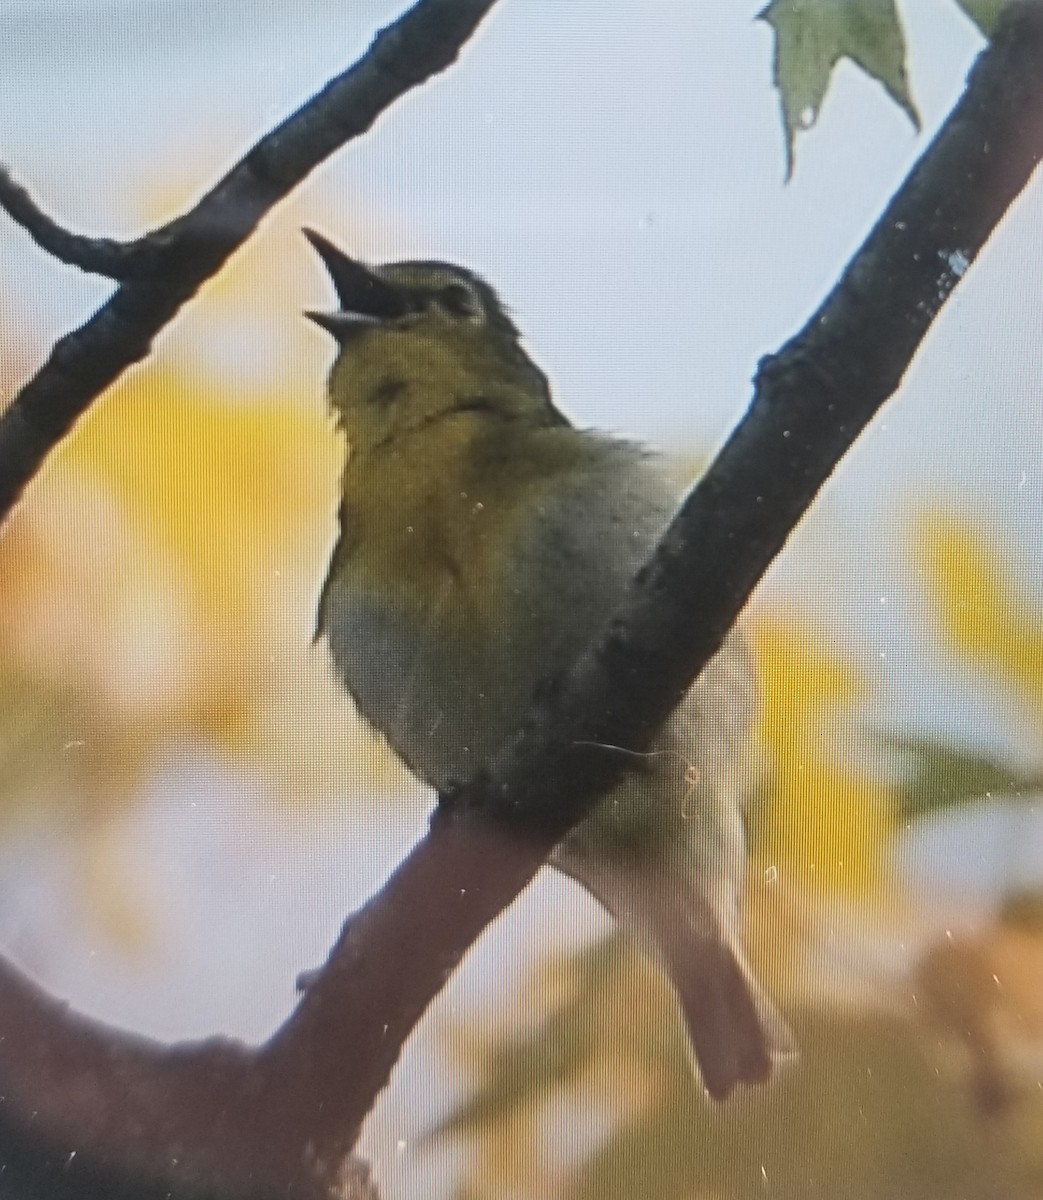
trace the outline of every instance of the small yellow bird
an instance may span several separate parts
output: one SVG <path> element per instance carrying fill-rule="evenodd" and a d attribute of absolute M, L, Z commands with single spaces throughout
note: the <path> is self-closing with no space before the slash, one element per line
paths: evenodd
<path fill-rule="evenodd" d="M 332 335 L 340 347 L 329 381 L 329 402 L 349 445 L 339 513 L 339 535 L 321 594 L 317 632 L 326 636 L 337 671 L 362 712 L 415 774 L 440 791 L 469 778 L 523 722 L 539 685 L 580 656 L 617 608 L 633 575 L 648 558 L 678 502 L 660 460 L 633 444 L 574 428 L 553 403 L 547 379 L 520 345 L 519 333 L 491 287 L 469 271 L 441 262 L 398 262 L 370 269 L 346 256 L 322 236 L 306 230 L 336 288 L 339 310 L 307 315 Z M 756 686 L 742 642 L 734 635 L 705 670 L 659 735 L 645 767 L 632 773 L 556 850 L 551 862 L 586 887 L 662 966 L 673 984 L 703 1082 L 711 1096 L 724 1099 L 736 1085 L 763 1081 L 792 1044 L 786 1024 L 752 977 L 740 944 L 738 896 L 745 865 L 743 811 L 759 770 L 754 733 Z"/>

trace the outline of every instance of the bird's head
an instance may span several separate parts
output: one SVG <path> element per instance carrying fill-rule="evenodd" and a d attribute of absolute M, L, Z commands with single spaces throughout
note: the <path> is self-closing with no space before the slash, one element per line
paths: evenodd
<path fill-rule="evenodd" d="M 329 392 L 332 409 L 356 448 L 381 444 L 410 429 L 419 428 L 455 411 L 487 412 L 492 418 L 519 419 L 538 424 L 559 424 L 563 420 L 552 405 L 546 378 L 521 347 L 519 333 L 491 286 L 463 267 L 435 261 L 403 261 L 372 267 L 353 260 L 316 232 L 304 231 L 330 274 L 340 306 L 333 312 L 307 312 L 307 316 L 335 338 L 339 349 L 330 378 Z"/>

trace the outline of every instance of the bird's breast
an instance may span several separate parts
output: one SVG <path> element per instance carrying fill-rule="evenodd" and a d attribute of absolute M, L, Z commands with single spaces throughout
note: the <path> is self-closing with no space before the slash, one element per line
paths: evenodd
<path fill-rule="evenodd" d="M 440 492 L 416 492 L 407 500 L 370 488 L 365 503 L 381 494 L 381 508 L 341 515 L 351 552 L 337 555 L 324 601 L 322 623 L 338 670 L 363 713 L 414 771 L 439 788 L 470 777 L 522 723 L 542 682 L 567 670 L 620 604 L 630 578 L 649 553 L 670 509 L 661 487 L 638 456 L 627 449 L 597 459 L 597 469 L 552 476 L 538 486 L 503 488 L 501 476 Z"/>

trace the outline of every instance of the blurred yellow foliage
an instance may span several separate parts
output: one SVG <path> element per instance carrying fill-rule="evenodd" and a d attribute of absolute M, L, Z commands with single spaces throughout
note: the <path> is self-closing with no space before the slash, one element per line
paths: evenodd
<path fill-rule="evenodd" d="M 158 763 L 187 744 L 209 745 L 255 772 L 283 802 L 325 798 L 387 781 L 387 753 L 361 723 L 329 668 L 325 648 L 311 646 L 315 605 L 333 529 L 337 475 L 343 449 L 317 404 L 311 409 L 275 396 L 237 404 L 157 362 L 134 372 L 99 400 L 48 462 L 3 532 L 0 548 L 0 800 L 3 813 L 59 820 L 77 835 L 85 884 L 106 924 L 127 940 L 126 895 L 106 895 L 97 882 L 114 874 L 89 864 L 111 860 L 106 820 L 135 804 Z"/>
<path fill-rule="evenodd" d="M 306 653 L 310 596 L 316 593 L 334 509 L 338 446 L 324 420 L 289 404 L 267 403 L 235 407 L 153 365 L 118 386 L 97 405 L 57 452 L 54 468 L 63 483 L 51 493 L 60 504 L 76 476 L 81 487 L 99 484 L 119 501 L 121 520 L 138 535 L 122 571 L 144 579 L 154 606 L 172 601 L 187 607 L 192 636 L 178 638 L 176 652 L 187 687 L 181 703 L 193 692 L 202 727 L 213 733 L 240 720 L 260 682 L 288 641 Z M 153 636 L 147 640 L 156 655 L 165 642 Z"/>
<path fill-rule="evenodd" d="M 853 898 L 866 898 L 878 892 L 884 880 L 884 853 L 893 834 L 894 805 L 889 791 L 856 763 L 845 762 L 845 743 L 851 743 L 851 710 L 864 696 L 864 686 L 855 669 L 827 650 L 826 635 L 796 620 L 762 615 L 749 626 L 762 683 L 762 734 L 770 756 L 772 779 L 754 850 L 763 871 L 773 871 L 784 884 L 794 875 L 799 890 L 840 891 Z"/>
<path fill-rule="evenodd" d="M 337 444 L 322 420 L 285 405 L 230 406 L 153 367 L 138 373 L 98 403 L 56 453 L 20 511 L 0 564 L 7 646 L 20 646 L 23 669 L 85 691 L 115 712 L 151 717 L 234 744 L 255 699 L 288 657 L 307 654 L 310 619 L 333 509 Z"/>
<path fill-rule="evenodd" d="M 1007 560 L 970 521 L 954 514 L 932 511 L 920 519 L 915 534 L 917 556 L 924 564 L 933 613 L 940 622 L 944 635 L 959 652 L 988 666 L 1033 692 L 1038 697 L 1043 697 L 1043 611 L 1038 603 L 1016 579 Z"/>

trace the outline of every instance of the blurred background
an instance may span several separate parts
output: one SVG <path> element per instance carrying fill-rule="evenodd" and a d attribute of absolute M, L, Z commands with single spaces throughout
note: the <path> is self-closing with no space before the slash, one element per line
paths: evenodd
<path fill-rule="evenodd" d="M 313 633 L 315 605 L 333 533 L 340 446 L 322 400 L 331 347 L 300 311 L 329 304 L 329 286 L 298 230 L 313 225 L 360 258 L 443 257 L 476 269 L 500 290 L 570 417 L 679 455 L 694 470 L 712 454 L 748 403 L 755 362 L 803 325 L 955 100 L 982 36 L 953 0 L 905 3 L 909 83 L 922 131 L 869 75 L 841 61 L 816 126 L 798 137 L 792 180 L 772 72 L 773 36 L 755 4 L 502 2 L 452 70 L 404 100 L 300 189 L 159 339 L 154 355 L 103 398 L 38 476 L 0 539 L 0 933 L 3 949 L 57 994 L 104 1020 L 168 1039 L 226 1033 L 261 1040 L 291 1011 L 296 974 L 319 963 L 342 923 L 422 832 L 433 798 L 404 775 L 338 692 Z M 1038 181 L 1018 201 L 935 325 L 897 395 L 845 461 L 757 594 L 747 622 L 761 665 L 771 774 L 754 821 L 747 918 L 753 955 L 797 1027 L 804 1053 L 775 1086 L 712 1110 L 684 1072 L 678 1021 L 658 980 L 579 890 L 546 871 L 475 949 L 419 1029 L 363 1137 L 385 1194 L 457 1197 L 1029 1197 L 1043 1194 L 1043 479 L 1039 352 L 1043 305 L 1043 199 Z M 187 208 L 255 139 L 357 56 L 400 7 L 375 0 L 5 0 L 0 13 L 0 157 L 56 218 L 84 233 L 131 236 Z M 9 398 L 58 337 L 84 320 L 110 289 L 50 260 L 9 223 L 0 222 L 0 390 Z"/>

